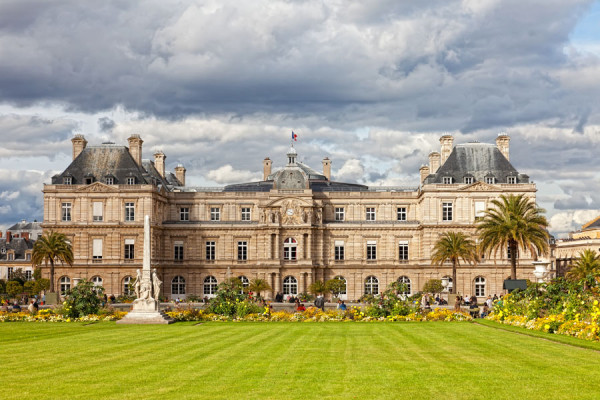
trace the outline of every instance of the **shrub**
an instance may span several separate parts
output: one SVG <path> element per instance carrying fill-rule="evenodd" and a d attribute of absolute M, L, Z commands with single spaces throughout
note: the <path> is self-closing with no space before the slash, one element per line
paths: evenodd
<path fill-rule="evenodd" d="M 81 280 L 74 288 L 67 292 L 63 305 L 64 313 L 70 317 L 75 318 L 90 314 L 96 314 L 101 307 L 104 288 L 96 286 L 91 282 L 86 280 Z"/>
<path fill-rule="evenodd" d="M 15 281 L 10 281 L 6 283 L 6 291 L 10 298 L 14 298 L 20 294 L 23 293 L 23 287 L 19 282 Z"/>
<path fill-rule="evenodd" d="M 423 287 L 423 292 L 428 293 L 441 293 L 443 290 L 442 281 L 439 279 L 431 279 L 427 281 L 426 281 Z"/>

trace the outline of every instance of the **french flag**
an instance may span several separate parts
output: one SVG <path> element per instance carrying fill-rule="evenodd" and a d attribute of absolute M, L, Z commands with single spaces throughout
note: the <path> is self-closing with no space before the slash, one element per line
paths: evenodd
<path fill-rule="evenodd" d="M 297 136 L 292 130 L 292 139 L 295 141 L 297 141 Z"/>

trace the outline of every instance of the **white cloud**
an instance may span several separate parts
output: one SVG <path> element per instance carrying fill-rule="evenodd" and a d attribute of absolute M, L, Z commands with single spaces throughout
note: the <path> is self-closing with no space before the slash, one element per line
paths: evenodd
<path fill-rule="evenodd" d="M 256 181 L 260 180 L 262 177 L 259 175 L 250 171 L 244 170 L 235 170 L 231 165 L 227 164 L 215 170 L 212 170 L 207 173 L 207 177 L 212 180 L 220 184 L 243 183 L 243 182 Z"/>

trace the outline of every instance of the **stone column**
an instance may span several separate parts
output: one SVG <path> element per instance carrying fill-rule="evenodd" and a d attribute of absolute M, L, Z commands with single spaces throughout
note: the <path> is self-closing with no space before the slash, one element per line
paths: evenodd
<path fill-rule="evenodd" d="M 299 275 L 299 293 L 306 292 L 306 288 L 305 273 L 303 272 L 302 271 Z"/>
<path fill-rule="evenodd" d="M 280 274 L 281 273 L 277 272 L 274 274 L 275 278 L 275 285 L 274 283 L 275 292 L 281 292 L 281 281 Z"/>

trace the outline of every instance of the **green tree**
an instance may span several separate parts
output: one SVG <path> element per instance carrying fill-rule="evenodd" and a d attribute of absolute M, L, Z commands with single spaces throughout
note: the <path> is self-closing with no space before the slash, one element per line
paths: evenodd
<path fill-rule="evenodd" d="M 486 210 L 484 216 L 477 226 L 477 231 L 479 235 L 481 251 L 489 255 L 493 253 L 495 257 L 499 250 L 501 254 L 508 248 L 510 252 L 511 270 L 511 279 L 516 279 L 516 262 L 519 249 L 529 250 L 535 260 L 539 252 L 546 252 L 548 248 L 548 234 L 547 230 L 548 222 L 543 215 L 545 211 L 537 206 L 532 200 L 522 195 L 501 195 L 499 199 L 491 201 L 492 207 Z"/>
<path fill-rule="evenodd" d="M 43 291 L 47 291 L 48 290 L 50 286 L 50 282 L 49 280 L 44 278 L 41 278 L 34 281 L 35 283 L 35 294 L 39 294 Z"/>
<path fill-rule="evenodd" d="M 68 316 L 76 318 L 81 316 L 85 316 L 91 314 L 96 314 L 101 306 L 104 288 L 95 286 L 93 282 L 83 279 L 76 286 L 67 292 L 63 304 L 63 308 Z"/>
<path fill-rule="evenodd" d="M 477 251 L 475 243 L 462 232 L 456 232 L 448 231 L 441 236 L 435 244 L 432 256 L 432 262 L 436 265 L 441 265 L 448 261 L 452 262 L 452 293 L 456 293 L 457 281 L 456 271 L 461 259 L 467 263 L 476 263 L 478 259 Z"/>
<path fill-rule="evenodd" d="M 15 281 L 19 283 L 20 285 L 24 285 L 24 284 L 27 280 L 25 273 L 22 268 L 16 268 L 11 274 L 9 281 Z"/>
<path fill-rule="evenodd" d="M 261 292 L 271 290 L 271 286 L 268 284 L 266 280 L 258 278 L 252 280 L 249 285 L 248 287 L 249 291 L 256 293 L 256 295 L 259 299 L 261 296 Z"/>
<path fill-rule="evenodd" d="M 328 290 L 324 282 L 319 280 L 315 280 L 309 287 L 309 292 L 316 295 L 323 294 L 327 292 Z"/>
<path fill-rule="evenodd" d="M 583 289 L 586 290 L 595 282 L 595 277 L 600 275 L 600 256 L 594 250 L 586 249 L 579 253 L 579 256 L 571 268 L 566 274 L 567 278 L 572 281 L 578 281 L 583 283 Z"/>
<path fill-rule="evenodd" d="M 33 279 L 37 281 L 37 280 L 42 279 L 42 277 L 41 268 L 34 268 L 33 275 Z"/>
<path fill-rule="evenodd" d="M 343 279 L 334 278 L 325 282 L 325 289 L 331 293 L 333 297 L 339 297 L 339 294 L 346 291 L 346 283 Z"/>
<path fill-rule="evenodd" d="M 23 293 L 23 287 L 19 282 L 15 281 L 10 281 L 6 283 L 6 291 L 10 298 L 14 298 L 20 294 Z"/>
<path fill-rule="evenodd" d="M 24 292 L 31 296 L 37 294 L 36 291 L 36 282 L 34 281 L 26 281 L 23 286 L 23 288 Z"/>
<path fill-rule="evenodd" d="M 50 292 L 54 292 L 54 270 L 55 262 L 60 261 L 61 263 L 65 263 L 71 266 L 73 263 L 73 253 L 71 244 L 68 241 L 65 235 L 61 233 L 50 231 L 41 237 L 35 242 L 32 255 L 32 264 L 34 267 L 43 264 L 47 267 L 50 263 Z"/>
<path fill-rule="evenodd" d="M 428 293 L 440 293 L 444 290 L 441 279 L 431 279 L 427 281 L 426 281 L 423 287 L 423 292 Z"/>
<path fill-rule="evenodd" d="M 6 293 L 6 281 L 4 279 L 0 279 L 0 293 Z"/>

